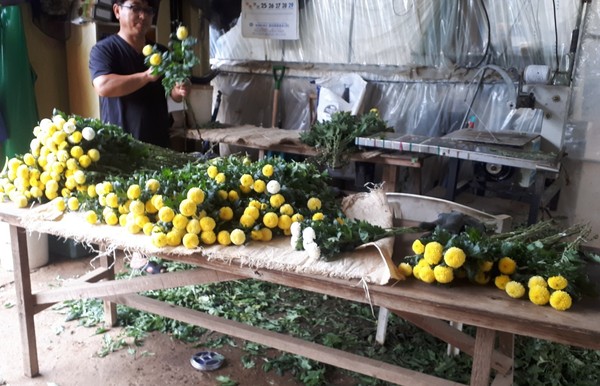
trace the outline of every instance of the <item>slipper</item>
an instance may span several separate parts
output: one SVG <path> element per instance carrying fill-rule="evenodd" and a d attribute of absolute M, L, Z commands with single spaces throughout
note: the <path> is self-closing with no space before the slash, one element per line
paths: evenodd
<path fill-rule="evenodd" d="M 157 274 L 166 272 L 166 268 L 158 263 L 153 261 L 148 261 L 146 265 L 145 265 L 143 269 L 146 273 L 153 274 Z"/>
<path fill-rule="evenodd" d="M 131 257 L 129 264 L 132 269 L 144 269 L 148 262 L 149 261 L 147 257 L 138 252 L 134 252 Z"/>

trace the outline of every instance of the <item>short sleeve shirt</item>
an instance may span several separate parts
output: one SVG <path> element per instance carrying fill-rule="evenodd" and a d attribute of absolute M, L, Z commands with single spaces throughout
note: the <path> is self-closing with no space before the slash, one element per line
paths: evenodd
<path fill-rule="evenodd" d="M 125 132 L 131 133 L 133 137 L 145 142 L 165 147 L 169 146 L 169 136 L 168 131 L 170 124 L 170 120 L 164 88 L 159 80 L 148 84 L 131 94 L 120 97 L 100 97 L 100 111 L 102 121 L 121 126 Z M 90 55 L 89 68 L 92 80 L 101 75 L 112 74 L 127 75 L 147 70 L 143 54 L 139 53 L 116 33 L 98 41 L 91 51 Z"/>

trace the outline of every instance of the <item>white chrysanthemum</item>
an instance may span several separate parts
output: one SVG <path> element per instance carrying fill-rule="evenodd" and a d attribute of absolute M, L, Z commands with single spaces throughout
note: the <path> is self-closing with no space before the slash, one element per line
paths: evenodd
<path fill-rule="evenodd" d="M 280 191 L 281 187 L 279 182 L 275 180 L 270 180 L 272 181 L 269 181 L 266 187 L 267 191 L 271 194 L 276 194 Z"/>
<path fill-rule="evenodd" d="M 311 258 L 315 259 L 319 259 L 321 255 L 321 251 L 319 246 L 315 243 L 314 242 L 310 244 L 305 249 L 308 253 Z"/>
<path fill-rule="evenodd" d="M 298 238 L 301 234 L 301 226 L 300 222 L 293 222 L 290 227 L 291 236 L 294 237 L 294 236 Z"/>
<path fill-rule="evenodd" d="M 302 231 L 302 235 L 303 241 L 310 243 L 310 242 L 314 242 L 316 235 L 314 229 L 311 227 L 307 227 Z"/>
<path fill-rule="evenodd" d="M 93 128 L 89 127 L 84 127 L 82 130 L 82 135 L 85 140 L 89 141 L 93 140 L 95 136 L 95 132 Z"/>
<path fill-rule="evenodd" d="M 290 244 L 293 250 L 294 249 L 295 251 L 297 243 L 299 239 L 299 236 L 295 235 L 291 235 L 290 240 Z"/>
<path fill-rule="evenodd" d="M 75 123 L 68 121 L 64 123 L 62 129 L 65 133 L 70 134 L 72 134 L 76 129 Z"/>

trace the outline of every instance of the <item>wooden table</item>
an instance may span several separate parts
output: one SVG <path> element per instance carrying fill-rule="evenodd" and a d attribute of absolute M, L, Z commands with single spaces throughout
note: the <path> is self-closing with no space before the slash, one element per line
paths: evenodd
<path fill-rule="evenodd" d="M 344 280 L 236 265 L 210 261 L 200 253 L 189 255 L 164 254 L 163 258 L 195 265 L 198 269 L 113 281 L 115 274 L 111 257 L 101 258 L 101 267 L 85 275 L 73 285 L 32 293 L 25 229 L 23 219 L 28 210 L 14 208 L 11 204 L 0 204 L 0 220 L 10 224 L 15 283 L 17 294 L 25 375 L 32 377 L 39 373 L 34 316 L 55 303 L 70 299 L 99 298 L 105 300 L 106 321 L 111 325 L 116 322 L 115 303 L 158 314 L 322 362 L 398 384 L 415 385 L 456 385 L 453 382 L 277 333 L 154 300 L 136 293 L 147 290 L 251 278 L 364 303 L 385 308 L 474 357 L 470 385 L 489 385 L 491 375 L 495 376 L 494 385 L 511 384 L 513 375 L 513 344 L 514 334 L 529 336 L 560 343 L 600 350 L 600 301 L 588 300 L 575 304 L 571 310 L 563 312 L 508 298 L 492 287 L 475 287 L 467 284 L 449 288 L 425 284 L 414 280 L 383 286 L 372 285 L 368 287 L 369 300 L 359 280 Z M 477 327 L 475 339 L 448 325 L 447 320 L 465 323 Z M 109 226 L 97 226 L 99 235 Z M 129 245 L 117 245 L 124 250 Z"/>
<path fill-rule="evenodd" d="M 209 142 L 220 143 L 259 150 L 259 158 L 263 158 L 266 151 L 278 152 L 301 155 L 310 157 L 318 155 L 318 151 L 313 147 L 303 144 L 300 140 L 300 132 L 296 130 L 286 130 L 274 128 L 265 128 L 248 125 L 216 129 L 182 130 L 177 135 L 193 140 L 204 140 Z M 371 150 L 354 152 L 350 157 L 350 161 L 363 162 L 382 165 L 382 179 L 385 183 L 383 189 L 391 192 L 396 191 L 396 185 L 399 167 L 421 168 L 424 155 L 409 155 L 383 150 Z M 417 192 L 420 193 L 420 173 L 416 173 L 416 179 L 415 184 Z"/>

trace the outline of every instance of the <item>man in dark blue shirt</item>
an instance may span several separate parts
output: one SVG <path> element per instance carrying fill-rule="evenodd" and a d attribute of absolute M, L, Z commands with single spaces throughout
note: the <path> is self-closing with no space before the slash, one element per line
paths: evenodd
<path fill-rule="evenodd" d="M 100 105 L 101 119 L 105 122 L 118 125 L 139 140 L 164 147 L 169 147 L 169 128 L 171 123 L 164 90 L 158 76 L 152 75 L 150 70 L 144 63 L 143 47 L 147 44 L 154 44 L 145 38 L 152 25 L 152 20 L 156 10 L 154 0 L 114 0 L 113 11 L 119 23 L 119 33 L 107 37 L 97 42 L 90 52 L 89 68 L 94 88 L 100 97 Z M 175 102 L 181 102 L 189 91 L 189 85 L 178 85 L 169 92 Z"/>

